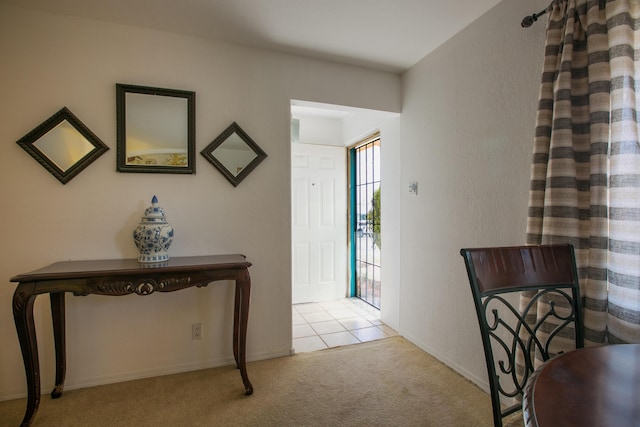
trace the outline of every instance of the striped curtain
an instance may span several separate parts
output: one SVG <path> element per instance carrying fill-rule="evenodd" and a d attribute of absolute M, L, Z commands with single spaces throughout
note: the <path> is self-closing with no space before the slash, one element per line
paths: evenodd
<path fill-rule="evenodd" d="M 535 134 L 527 228 L 527 244 L 572 243 L 575 248 L 584 305 L 585 345 L 598 345 L 612 343 L 640 343 L 640 98 L 640 0 L 555 0 L 550 7 L 545 54 Z M 568 337 L 558 350 L 573 347 L 573 341 Z M 530 300 L 530 295 L 522 295 L 520 303 L 522 310 Z"/>

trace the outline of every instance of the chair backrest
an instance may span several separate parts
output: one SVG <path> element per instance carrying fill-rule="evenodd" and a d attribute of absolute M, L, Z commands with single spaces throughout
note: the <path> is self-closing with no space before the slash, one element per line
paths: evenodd
<path fill-rule="evenodd" d="M 481 332 L 491 392 L 494 421 L 496 427 L 502 427 L 502 418 L 521 409 L 520 402 L 501 410 L 501 396 L 521 401 L 523 390 L 530 375 L 534 370 L 536 357 L 544 361 L 567 349 L 567 343 L 573 348 L 584 347 L 582 309 L 577 271 L 573 246 L 568 245 L 550 245 L 461 249 L 460 253 L 464 258 Z M 525 292 L 526 299 L 523 309 L 519 309 L 519 292 Z"/>

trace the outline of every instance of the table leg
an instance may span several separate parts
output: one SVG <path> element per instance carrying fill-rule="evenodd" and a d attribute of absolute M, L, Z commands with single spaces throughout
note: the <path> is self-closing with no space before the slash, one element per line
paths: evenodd
<path fill-rule="evenodd" d="M 240 368 L 238 356 L 239 334 L 240 320 L 241 306 L 240 308 L 241 294 L 240 287 L 236 281 L 235 291 L 234 308 L 233 340 L 233 349 L 234 357 L 236 364 L 236 368 Z"/>
<path fill-rule="evenodd" d="M 54 399 L 58 398 L 62 395 L 66 371 L 66 343 L 65 320 L 65 292 L 50 293 L 50 299 L 54 337 L 56 364 L 56 371 L 55 386 L 50 396 Z"/>
<path fill-rule="evenodd" d="M 237 357 L 238 365 L 245 388 L 245 395 L 251 395 L 253 392 L 253 387 L 248 377 L 246 369 L 246 340 L 248 316 L 249 308 L 251 283 L 249 274 L 247 269 L 238 272 L 236 280 L 236 297 L 235 310 L 236 314 L 234 316 L 237 320 L 234 324 L 234 349 L 237 347 Z M 237 346 L 235 344 L 237 338 Z"/>
<path fill-rule="evenodd" d="M 27 384 L 27 408 L 21 426 L 25 427 L 30 425 L 38 408 L 40 401 L 40 388 L 39 365 L 37 343 L 33 313 L 33 307 L 36 296 L 34 293 L 35 283 L 31 282 L 19 283 L 14 293 L 13 302 L 13 308 L 14 320 L 24 362 Z"/>

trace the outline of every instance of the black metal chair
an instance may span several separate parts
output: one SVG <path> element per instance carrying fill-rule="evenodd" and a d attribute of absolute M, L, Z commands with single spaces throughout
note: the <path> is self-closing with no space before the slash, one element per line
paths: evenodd
<path fill-rule="evenodd" d="M 464 257 L 480 327 L 488 373 L 495 427 L 502 427 L 503 418 L 520 410 L 523 390 L 529 377 L 535 368 L 535 358 L 545 361 L 567 349 L 568 343 L 573 348 L 583 348 L 584 342 L 582 308 L 574 250 L 572 245 L 543 245 L 531 246 L 461 249 L 460 254 Z M 518 309 L 520 292 L 525 291 L 531 299 L 522 312 Z M 509 406 L 502 410 L 501 398 L 510 399 Z M 526 322 L 527 316 L 536 318 L 532 325 Z"/>

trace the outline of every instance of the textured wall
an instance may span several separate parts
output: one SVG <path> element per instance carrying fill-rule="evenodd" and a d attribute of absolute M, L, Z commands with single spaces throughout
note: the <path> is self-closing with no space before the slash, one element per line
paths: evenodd
<path fill-rule="evenodd" d="M 477 382 L 486 380 L 482 347 L 468 282 L 459 249 L 465 247 L 517 244 L 524 244 L 530 167 L 538 89 L 543 56 L 544 22 L 538 22 L 533 28 L 521 29 L 520 22 L 523 17 L 546 7 L 546 1 L 526 2 L 503 1 L 416 65 L 403 76 L 402 138 L 401 181 L 401 225 L 400 328 L 404 335 Z M 410 181 L 419 182 L 418 197 L 409 196 L 406 190 Z"/>

